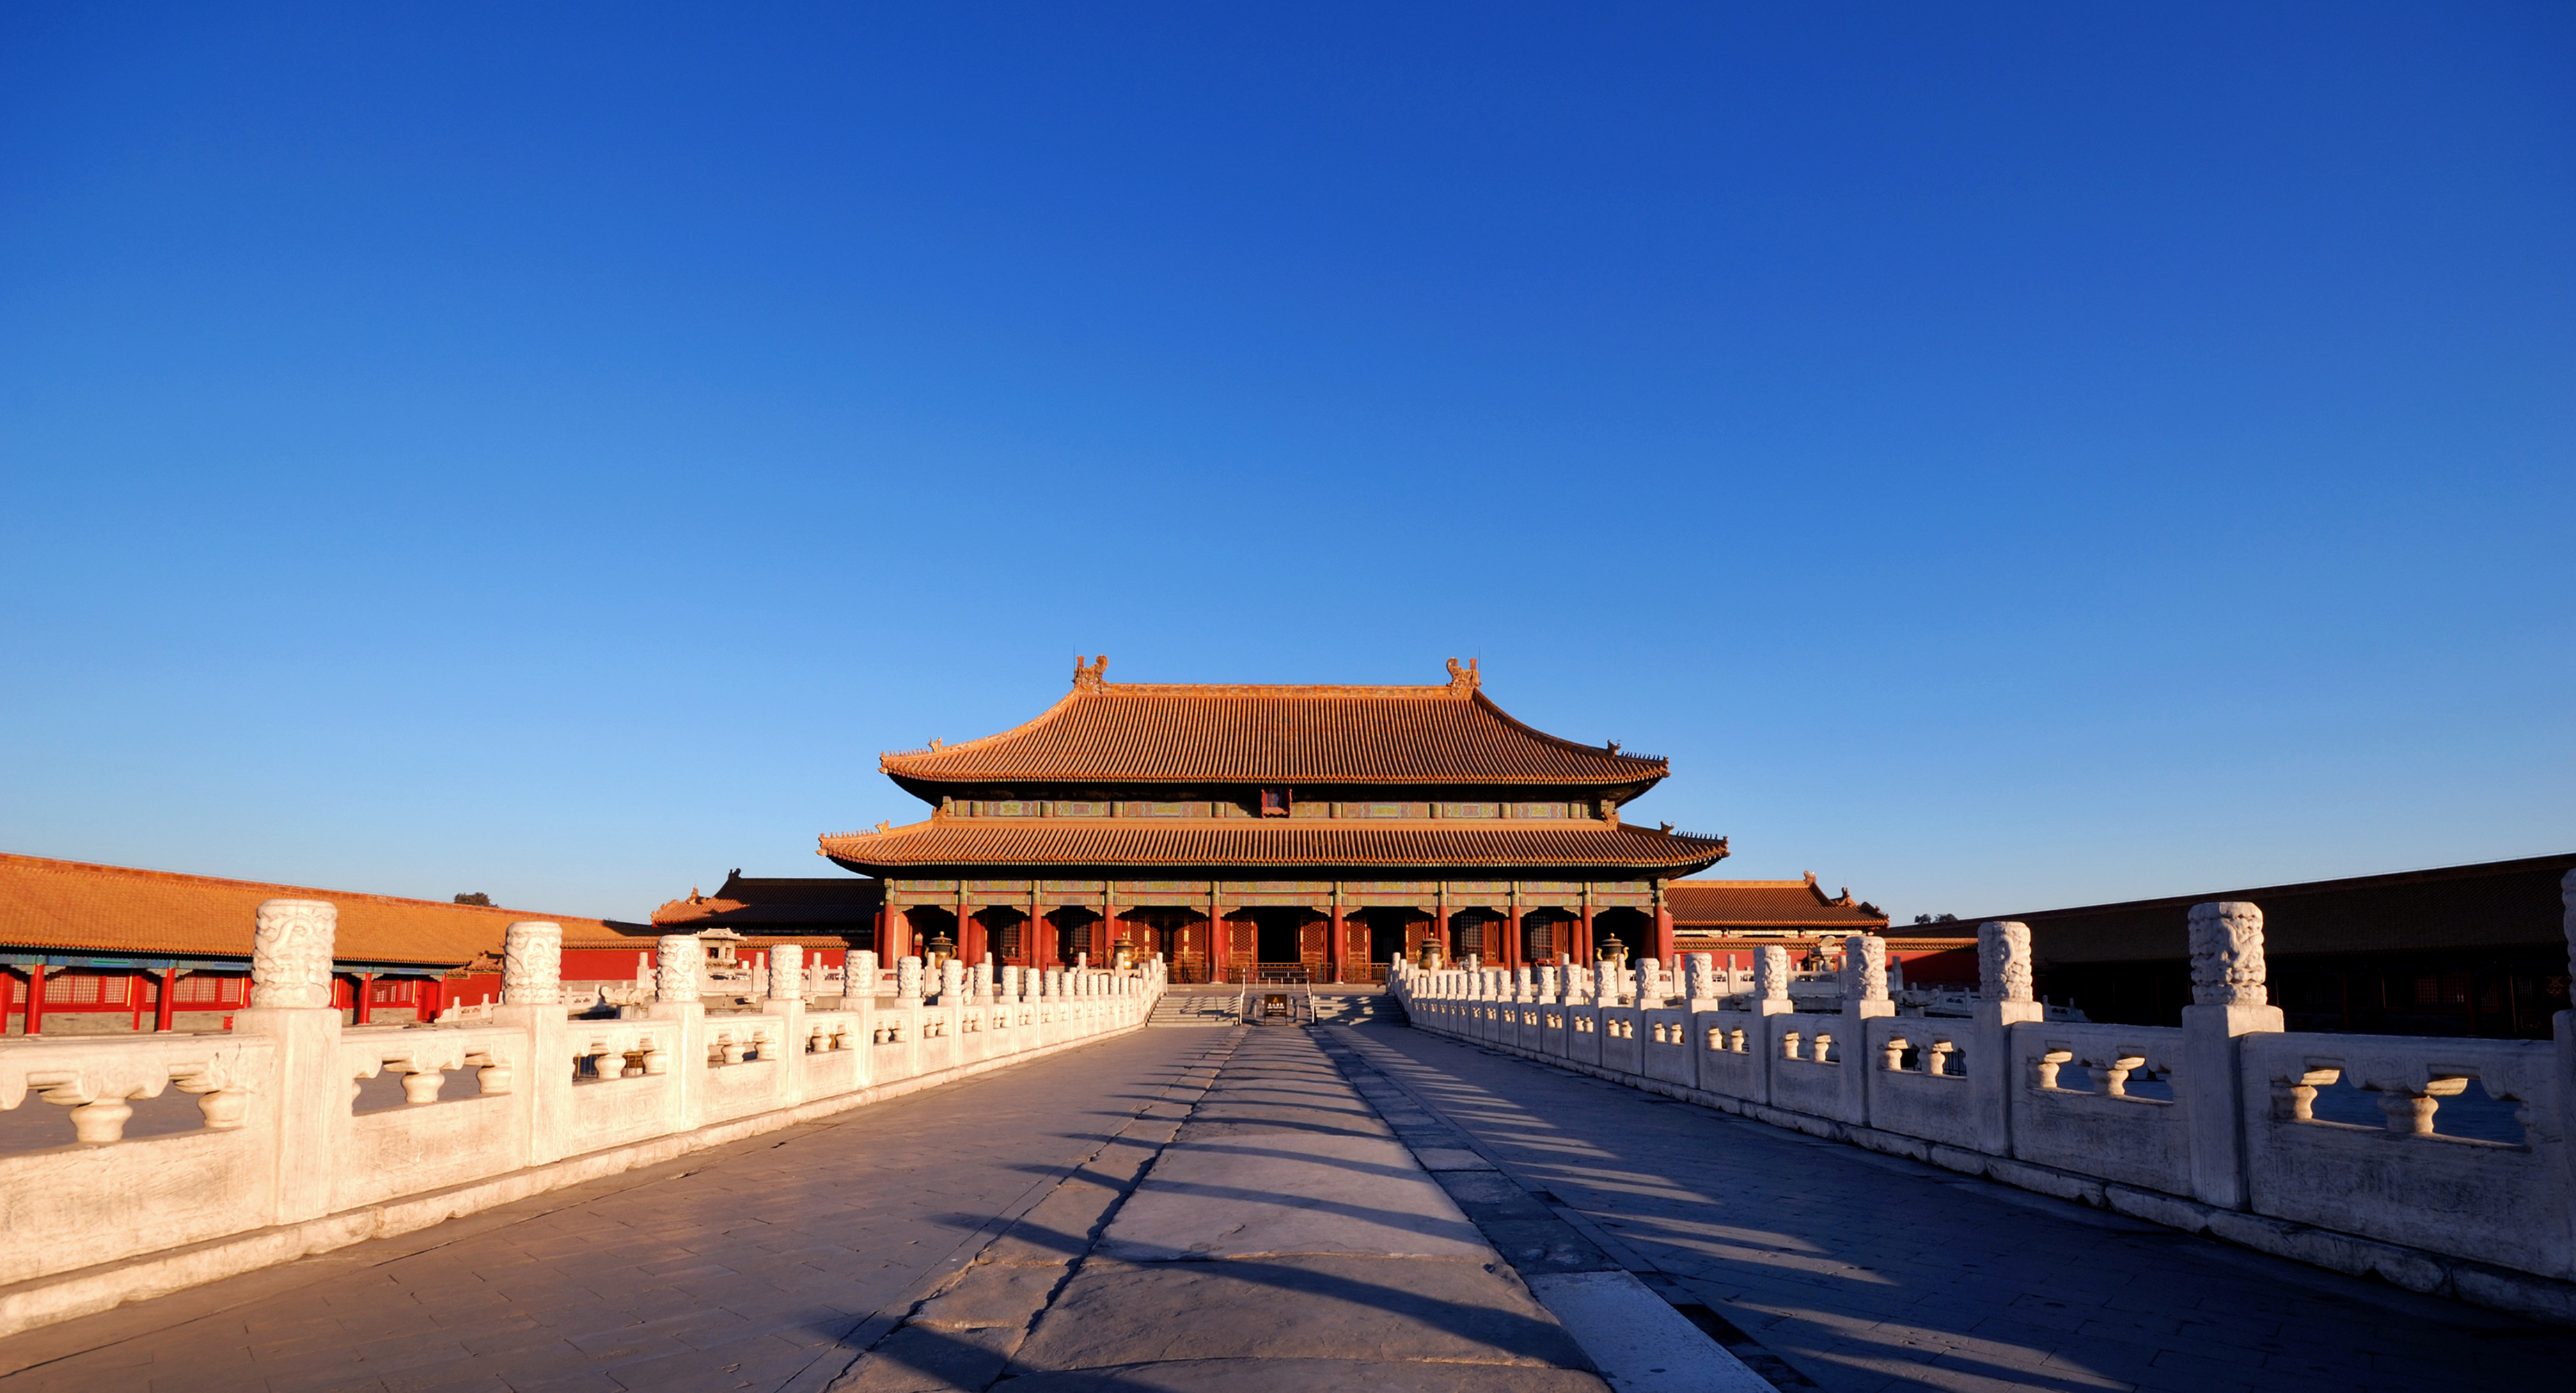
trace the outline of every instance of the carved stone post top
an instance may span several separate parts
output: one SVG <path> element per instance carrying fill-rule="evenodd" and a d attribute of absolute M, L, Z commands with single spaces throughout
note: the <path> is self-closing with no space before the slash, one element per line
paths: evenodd
<path fill-rule="evenodd" d="M 1879 1001 L 1888 999 L 1885 940 L 1875 935 L 1848 936 L 1844 943 L 1843 987 L 1847 1001 Z"/>
<path fill-rule="evenodd" d="M 256 909 L 250 1005 L 255 1008 L 329 1008 L 333 1005 L 332 976 L 336 934 L 336 906 L 323 900 L 273 899 L 262 902 Z"/>
<path fill-rule="evenodd" d="M 774 1000 L 801 1000 L 805 994 L 806 980 L 802 962 L 802 949 L 800 945 L 786 944 L 770 948 L 769 997 Z"/>
<path fill-rule="evenodd" d="M 656 954 L 656 994 L 659 1001 L 667 1003 L 696 1002 L 699 998 L 699 976 L 704 960 L 704 945 L 693 935 L 665 935 L 658 938 Z"/>
<path fill-rule="evenodd" d="M 1778 945 L 1768 945 L 1759 949 L 1756 958 L 1756 976 L 1757 995 L 1761 1000 L 1784 1001 L 1789 999 L 1788 985 L 1790 972 L 1788 955 L 1785 947 Z"/>
<path fill-rule="evenodd" d="M 502 1002 L 509 1005 L 553 1005 L 562 1003 L 561 972 L 561 948 L 563 933 L 560 924 L 548 921 L 517 921 L 505 928 Z"/>
<path fill-rule="evenodd" d="M 2267 1004 L 2262 911 L 2252 902 L 2226 901 L 2196 904 L 2187 912 L 2194 1004 L 2261 1006 Z"/>
<path fill-rule="evenodd" d="M 2563 932 L 2568 944 L 2572 972 L 2576 972 L 2576 869 L 2572 869 L 2562 877 L 2561 888 L 2564 915 L 2562 923 Z"/>
<path fill-rule="evenodd" d="M 2032 960 L 2028 925 L 2018 921 L 1984 921 L 1978 927 L 1978 952 L 1980 971 L 1980 998 L 1987 1001 L 2026 1002 L 2033 1000 Z"/>

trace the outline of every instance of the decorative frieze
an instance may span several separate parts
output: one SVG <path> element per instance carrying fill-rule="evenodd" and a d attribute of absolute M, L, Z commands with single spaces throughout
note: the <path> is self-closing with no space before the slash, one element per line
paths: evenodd
<path fill-rule="evenodd" d="M 561 973 L 562 929 L 558 923 L 543 921 L 522 921 L 509 924 L 505 930 L 502 1002 L 508 1005 L 554 1005 L 562 1003 Z"/>
<path fill-rule="evenodd" d="M 2000 1002 L 2030 1002 L 2033 998 L 2033 969 L 2028 925 L 2015 921 L 1986 921 L 1978 927 L 1978 948 L 1981 1000 Z"/>
<path fill-rule="evenodd" d="M 1842 975 L 1843 998 L 1846 1002 L 1861 1001 L 1885 1001 L 1889 999 L 1885 941 L 1876 935 L 1846 937 Z"/>
<path fill-rule="evenodd" d="M 293 1009 L 330 1008 L 333 1004 L 332 976 L 336 931 L 336 907 L 327 901 L 274 899 L 261 902 L 256 912 L 249 1004 L 255 1009 Z"/>
<path fill-rule="evenodd" d="M 703 944 L 693 935 L 664 935 L 658 939 L 656 953 L 656 998 L 662 1003 L 691 1003 L 699 1000 L 699 981 L 704 959 Z"/>
<path fill-rule="evenodd" d="M 2267 1004 L 2262 910 L 2251 902 L 2212 902 L 2193 905 L 2188 912 L 2187 927 L 2195 1004 L 2206 1006 L 2262 1006 Z"/>

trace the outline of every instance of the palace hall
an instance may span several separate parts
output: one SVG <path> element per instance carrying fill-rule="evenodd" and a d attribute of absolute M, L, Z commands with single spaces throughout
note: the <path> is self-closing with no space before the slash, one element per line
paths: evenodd
<path fill-rule="evenodd" d="M 1668 776 L 1667 760 L 1551 736 L 1514 720 L 1481 691 L 1477 666 L 1450 660 L 1448 682 L 1423 686 L 1127 684 L 1107 681 L 1105 657 L 1077 665 L 1071 692 L 1026 724 L 992 736 L 882 756 L 881 770 L 932 808 L 925 821 L 821 837 L 822 855 L 881 884 L 875 941 L 888 956 L 932 950 L 1029 966 L 1163 955 L 1176 981 L 1239 981 L 1254 973 L 1301 970 L 1315 981 L 1380 981 L 1391 958 L 1437 951 L 1505 966 L 1614 952 L 1671 959 L 1675 924 L 1667 886 L 1726 857 L 1726 839 L 1623 822 L 1620 809 Z"/>

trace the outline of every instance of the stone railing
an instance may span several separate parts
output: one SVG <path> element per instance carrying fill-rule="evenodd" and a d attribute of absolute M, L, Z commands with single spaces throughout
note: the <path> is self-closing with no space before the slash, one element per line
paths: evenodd
<path fill-rule="evenodd" d="M 1884 987 L 1884 945 L 1871 937 L 1848 940 L 1842 1010 L 1829 1014 L 1792 1010 L 1784 949 L 1761 950 L 1753 1010 L 1725 1010 L 1709 955 L 1692 955 L 1677 993 L 1655 962 L 1639 963 L 1635 983 L 1567 964 L 1509 976 L 1491 969 L 1399 970 L 1393 988 L 1416 1026 L 1764 1121 L 1916 1159 L 2400 1285 L 2565 1324 L 2576 1324 L 2576 1011 L 2557 1014 L 2552 1041 L 2290 1034 L 2265 995 L 2261 910 L 2249 903 L 2195 905 L 2188 913 L 2195 995 L 2178 1029 L 2048 1021 L 2032 996 L 2028 929 L 2015 922 L 1979 926 L 1982 987 L 1972 1019 L 1897 1015 Z M 2576 872 L 2565 887 L 2571 952 L 2576 954 Z"/>
<path fill-rule="evenodd" d="M 812 975 L 797 970 L 797 949 L 778 947 L 761 1009 L 708 1011 L 697 998 L 700 943 L 683 935 L 660 940 L 655 1002 L 604 1020 L 569 1018 L 558 973 L 560 929 L 535 921 L 510 926 L 505 947 L 504 997 L 487 1019 L 463 1025 L 343 1027 L 329 992 L 336 910 L 320 901 L 270 901 L 259 908 L 251 998 L 229 1034 L 13 1038 L 0 1043 L 0 1110 L 39 1101 L 67 1109 L 62 1145 L 0 1157 L 0 1335 L 305 1254 L 394 1233 L 1141 1027 L 1165 984 L 1159 960 L 1130 975 L 945 963 L 935 980 L 911 957 L 897 964 L 894 996 L 846 998 L 843 1010 L 808 1010 Z M 135 1104 L 175 1090 L 196 1096 L 202 1127 L 126 1140 Z M 398 1074 L 403 1102 L 360 1112 L 364 1081 Z M 876 981 L 873 954 L 852 953 L 866 981 Z"/>

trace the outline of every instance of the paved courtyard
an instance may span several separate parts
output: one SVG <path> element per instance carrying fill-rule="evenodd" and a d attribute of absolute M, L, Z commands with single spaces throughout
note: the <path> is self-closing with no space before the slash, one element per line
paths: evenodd
<path fill-rule="evenodd" d="M 0 1390 L 737 1389 L 903 1393 L 917 1389 L 1576 1389 L 1680 1387 L 1916 1388 L 2124 1389 L 2557 1387 L 2576 1360 L 2576 1337 L 1702 1110 L 1385 1025 L 1151 1030 L 393 1239 L 358 1246 L 0 1341 Z"/>

